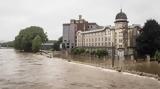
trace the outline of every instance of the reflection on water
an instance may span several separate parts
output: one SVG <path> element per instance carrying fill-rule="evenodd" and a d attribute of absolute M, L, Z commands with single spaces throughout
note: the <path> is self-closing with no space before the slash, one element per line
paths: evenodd
<path fill-rule="evenodd" d="M 54 58 L 50 59 L 42 56 L 29 53 L 21 53 L 17 52 L 12 49 L 0 49 L 0 89 L 159 89 L 160 85 L 160 83 L 156 80 L 148 78 L 140 77 L 121 73 L 115 72 L 111 72 L 103 71 L 100 69 L 93 67 L 88 67 L 84 65 L 69 63 L 63 60 L 56 58 Z"/>
<path fill-rule="evenodd" d="M 134 70 L 138 71 L 143 72 L 154 74 L 158 75 L 157 74 L 160 76 L 160 64 L 159 64 L 156 62 L 146 63 L 148 62 L 144 62 L 142 63 L 135 64 L 129 67 L 128 66 L 128 70 Z"/>

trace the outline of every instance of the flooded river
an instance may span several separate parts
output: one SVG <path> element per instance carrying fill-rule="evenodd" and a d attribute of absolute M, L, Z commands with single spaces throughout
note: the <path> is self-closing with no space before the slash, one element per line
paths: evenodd
<path fill-rule="evenodd" d="M 157 76 L 157 74 L 160 78 L 160 64 L 157 63 L 159 62 L 151 61 L 153 62 L 144 61 L 140 61 L 136 62 L 135 60 L 116 60 L 118 59 L 114 60 L 114 67 L 115 69 L 120 68 L 123 70 L 134 71 L 147 73 L 152 74 Z M 109 58 L 100 58 L 100 59 L 95 57 L 87 56 L 83 56 L 75 55 L 77 56 L 72 56 L 71 60 L 72 59 L 74 61 L 76 61 L 84 63 L 95 66 L 97 66 L 105 68 L 113 68 L 112 65 L 113 64 L 111 59 Z"/>
<path fill-rule="evenodd" d="M 94 67 L 86 65 L 73 63 L 72 62 L 68 62 L 58 58 L 47 58 L 43 56 L 33 54 L 29 53 L 21 53 L 17 52 L 12 49 L 0 49 L 0 89 L 160 89 L 160 82 L 157 80 L 150 78 L 137 76 L 135 75 L 124 73 L 119 73 L 115 71 L 104 69 Z"/>

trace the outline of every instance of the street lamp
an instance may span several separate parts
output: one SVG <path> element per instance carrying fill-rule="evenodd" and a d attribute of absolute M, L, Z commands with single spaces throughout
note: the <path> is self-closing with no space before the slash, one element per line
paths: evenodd
<path fill-rule="evenodd" d="M 114 67 L 115 54 L 115 46 L 113 45 L 113 41 L 112 44 L 112 67 Z"/>

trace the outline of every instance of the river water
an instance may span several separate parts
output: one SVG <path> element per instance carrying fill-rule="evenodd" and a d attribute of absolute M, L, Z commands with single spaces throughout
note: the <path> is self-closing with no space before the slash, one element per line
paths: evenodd
<path fill-rule="evenodd" d="M 121 73 L 111 70 L 103 69 L 86 65 L 74 63 L 72 62 L 68 62 L 58 58 L 47 58 L 43 56 L 33 54 L 29 53 L 19 53 L 12 49 L 0 49 L 0 89 L 160 89 L 160 82 L 157 80 L 151 78 L 143 77 L 138 76 L 126 73 Z"/>
<path fill-rule="evenodd" d="M 133 71 L 142 72 L 152 74 L 157 76 L 157 74 L 160 78 L 160 64 L 157 63 L 159 62 L 152 62 L 144 61 L 140 61 L 136 62 L 135 60 L 116 60 L 118 59 L 114 60 L 114 68 L 118 69 L 122 68 L 120 69 L 125 70 Z M 78 61 L 80 62 L 90 64 L 88 65 L 99 66 L 105 68 L 113 68 L 112 65 L 112 60 L 109 58 L 100 58 L 100 59 L 95 57 L 87 56 L 75 55 L 70 58 L 74 61 Z"/>

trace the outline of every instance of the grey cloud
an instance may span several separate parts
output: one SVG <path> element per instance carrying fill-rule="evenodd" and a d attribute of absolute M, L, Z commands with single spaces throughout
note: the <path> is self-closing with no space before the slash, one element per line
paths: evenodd
<path fill-rule="evenodd" d="M 62 35 L 62 24 L 68 22 L 69 22 L 70 19 L 74 18 L 78 18 L 77 15 L 82 14 L 85 19 L 92 22 L 96 22 L 100 25 L 114 25 L 115 16 L 120 10 L 120 8 L 123 8 L 123 10 L 127 15 L 130 22 L 130 24 L 139 24 L 143 25 L 143 24 L 146 20 L 147 19 L 153 18 L 159 21 L 160 17 L 159 18 L 160 14 L 159 10 L 160 8 L 159 4 L 160 0 L 0 0 L 0 13 L 1 11 L 0 18 L 0 32 L 1 30 L 0 36 L 0 40 L 6 40 L 6 41 L 10 40 L 14 40 L 14 36 L 16 36 L 20 30 L 28 26 L 35 25 L 43 27 L 44 29 L 48 34 L 49 39 L 56 39 Z"/>

